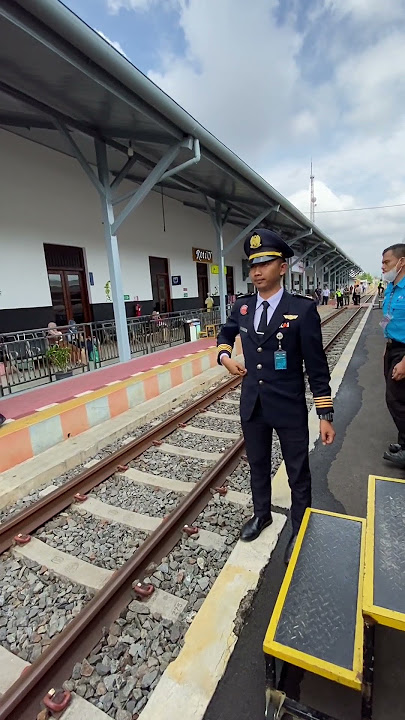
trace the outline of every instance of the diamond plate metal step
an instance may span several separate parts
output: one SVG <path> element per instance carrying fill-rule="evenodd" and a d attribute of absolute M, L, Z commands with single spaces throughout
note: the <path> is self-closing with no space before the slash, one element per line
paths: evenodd
<path fill-rule="evenodd" d="M 379 623 L 405 631 L 405 481 L 398 479 L 369 476 L 368 492 L 365 579 L 363 613 L 373 618 Z"/>
<path fill-rule="evenodd" d="M 268 654 L 358 690 L 361 686 L 363 635 L 362 598 L 365 534 L 365 519 L 307 509 L 297 540 L 296 546 L 282 585 L 264 641 L 263 650 Z"/>

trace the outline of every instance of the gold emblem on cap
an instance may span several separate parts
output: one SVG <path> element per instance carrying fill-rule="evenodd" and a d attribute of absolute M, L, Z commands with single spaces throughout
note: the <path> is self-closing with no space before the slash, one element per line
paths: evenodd
<path fill-rule="evenodd" d="M 250 240 L 250 248 L 253 249 L 257 249 L 261 244 L 261 239 L 259 235 L 257 234 L 256 234 L 252 236 Z"/>

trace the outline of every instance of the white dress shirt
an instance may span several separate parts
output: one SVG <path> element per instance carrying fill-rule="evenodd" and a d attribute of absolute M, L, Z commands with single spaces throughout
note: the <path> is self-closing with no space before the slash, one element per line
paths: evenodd
<path fill-rule="evenodd" d="M 282 297 L 284 290 L 281 286 L 280 290 L 269 298 L 266 300 L 269 304 L 267 311 L 267 323 L 268 325 Z M 262 306 L 264 299 L 258 293 L 257 297 L 255 314 L 254 319 L 254 327 L 255 331 L 257 331 L 263 310 Z"/>
<path fill-rule="evenodd" d="M 269 304 L 267 311 L 267 323 L 268 325 L 283 296 L 284 288 L 281 286 L 279 291 L 266 300 Z M 257 297 L 255 313 L 254 318 L 254 328 L 256 332 L 257 330 L 263 310 L 262 306 L 264 299 L 258 293 Z M 222 365 L 223 356 L 229 357 L 226 352 L 220 355 L 220 361 Z"/>

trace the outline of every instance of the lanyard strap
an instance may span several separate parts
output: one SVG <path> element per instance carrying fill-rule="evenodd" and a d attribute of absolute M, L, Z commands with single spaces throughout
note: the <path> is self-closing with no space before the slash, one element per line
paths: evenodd
<path fill-rule="evenodd" d="M 390 313 L 390 312 L 392 305 L 394 295 L 395 291 L 398 286 L 396 285 L 394 285 L 393 290 L 390 296 L 389 302 L 387 310 L 387 317 Z"/>

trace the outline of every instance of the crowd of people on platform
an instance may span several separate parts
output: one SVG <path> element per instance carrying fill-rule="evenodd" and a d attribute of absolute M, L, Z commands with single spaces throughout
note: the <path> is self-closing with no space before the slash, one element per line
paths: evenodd
<path fill-rule="evenodd" d="M 346 285 L 343 287 L 338 286 L 335 292 L 336 303 L 336 307 L 342 307 L 350 305 L 351 299 L 354 305 L 360 305 L 361 296 L 364 294 L 367 288 L 367 284 L 358 282 L 354 285 Z M 326 283 L 322 289 L 319 285 L 311 294 L 317 305 L 328 305 L 330 300 L 331 292 L 327 284 Z"/>

